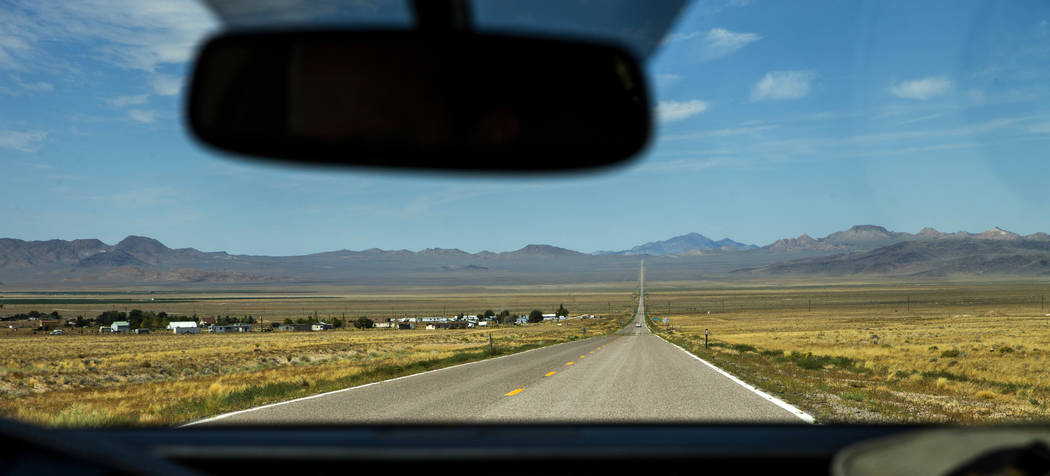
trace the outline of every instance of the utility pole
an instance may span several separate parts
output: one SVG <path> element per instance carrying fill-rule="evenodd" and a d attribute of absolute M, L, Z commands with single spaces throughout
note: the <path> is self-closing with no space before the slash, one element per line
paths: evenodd
<path fill-rule="evenodd" d="M 811 304 L 811 300 L 812 299 L 808 300 L 808 312 L 811 312 L 812 308 Z"/>
<path fill-rule="evenodd" d="M 906 311 L 909 312 L 910 312 L 910 296 L 907 297 Z"/>

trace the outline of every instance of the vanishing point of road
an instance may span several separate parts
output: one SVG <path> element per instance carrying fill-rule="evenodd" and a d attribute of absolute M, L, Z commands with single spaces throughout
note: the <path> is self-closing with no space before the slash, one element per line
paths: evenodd
<path fill-rule="evenodd" d="M 755 391 L 651 333 L 645 323 L 644 267 L 639 276 L 639 302 L 634 320 L 613 336 L 594 337 L 486 360 L 256 408 L 199 421 L 204 424 L 406 423 L 667 422 L 753 422 L 798 423 L 812 419 L 785 403 Z"/>

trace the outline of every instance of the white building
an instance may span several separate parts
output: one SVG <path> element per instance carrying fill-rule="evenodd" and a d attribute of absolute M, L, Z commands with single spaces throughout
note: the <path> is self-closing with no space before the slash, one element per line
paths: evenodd
<path fill-rule="evenodd" d="M 200 329 L 195 321 L 173 321 L 168 323 L 167 329 L 172 330 L 174 334 L 196 334 L 200 333 Z"/>

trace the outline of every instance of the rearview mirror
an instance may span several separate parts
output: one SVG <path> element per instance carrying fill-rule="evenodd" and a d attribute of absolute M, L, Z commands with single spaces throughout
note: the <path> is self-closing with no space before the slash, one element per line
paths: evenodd
<path fill-rule="evenodd" d="M 433 34 L 410 31 L 329 31 L 323 32 L 239 33 L 215 37 L 204 46 L 197 60 L 189 96 L 188 113 L 190 128 L 200 140 L 220 149 L 255 156 L 305 162 L 438 169 L 514 171 L 573 169 L 601 166 L 622 161 L 639 152 L 649 137 L 651 109 L 644 77 L 633 56 L 618 46 L 583 42 L 470 33 Z"/>

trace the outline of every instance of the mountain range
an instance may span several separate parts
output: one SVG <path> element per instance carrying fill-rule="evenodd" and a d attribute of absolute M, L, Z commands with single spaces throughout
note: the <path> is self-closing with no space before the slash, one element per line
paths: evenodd
<path fill-rule="evenodd" d="M 0 286 L 77 286 L 172 285 L 211 286 L 217 283 L 267 284 L 278 283 L 360 285 L 474 285 L 630 281 L 636 279 L 638 261 L 644 258 L 649 275 L 661 280 L 680 280 L 774 276 L 909 276 L 913 277 L 964 276 L 1050 276 L 1050 235 L 1039 233 L 1023 236 L 997 228 L 979 233 L 943 233 L 928 227 L 914 234 L 887 230 L 881 226 L 859 225 L 818 239 L 806 235 L 778 240 L 762 248 L 728 239 L 714 241 L 697 232 L 639 245 L 628 250 L 585 253 L 543 244 L 529 245 L 515 251 L 470 253 L 457 249 L 428 248 L 420 251 L 369 249 L 360 251 L 340 250 L 297 256 L 259 256 L 200 251 L 193 248 L 173 249 L 150 237 L 130 236 L 111 246 L 97 239 L 30 241 L 0 238 Z"/>
<path fill-rule="evenodd" d="M 594 253 L 600 255 L 643 255 L 660 256 L 693 252 L 701 252 L 711 250 L 743 250 L 759 248 L 757 246 L 741 243 L 728 238 L 716 241 L 710 239 L 703 235 L 694 232 L 661 241 L 651 242 L 636 246 L 628 250 L 616 251 L 601 251 Z"/>

